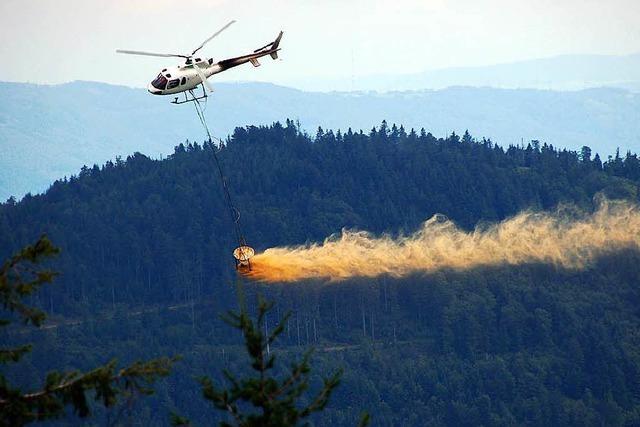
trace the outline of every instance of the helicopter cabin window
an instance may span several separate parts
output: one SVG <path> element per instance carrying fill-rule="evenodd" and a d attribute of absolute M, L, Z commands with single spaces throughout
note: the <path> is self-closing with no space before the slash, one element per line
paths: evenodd
<path fill-rule="evenodd" d="M 187 84 L 186 83 L 186 77 L 182 77 L 181 81 L 181 85 Z"/>
<path fill-rule="evenodd" d="M 179 85 L 180 81 L 180 79 L 173 79 L 175 80 L 171 80 L 168 82 L 167 89 L 171 89 L 176 87 Z"/>
<path fill-rule="evenodd" d="M 150 84 L 157 89 L 164 90 L 167 84 L 167 79 L 161 74 L 159 74 L 155 80 Z"/>

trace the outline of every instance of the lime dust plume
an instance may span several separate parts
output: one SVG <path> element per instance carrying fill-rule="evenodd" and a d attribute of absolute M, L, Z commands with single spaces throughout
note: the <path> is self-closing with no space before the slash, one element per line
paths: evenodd
<path fill-rule="evenodd" d="M 374 277 L 382 275 L 401 277 L 411 274 L 446 269 L 460 270 L 483 266 L 514 265 L 529 263 L 546 263 L 570 269 L 584 269 L 599 256 L 619 249 L 640 247 L 640 211 L 637 205 L 627 202 L 602 200 L 594 212 L 586 213 L 570 206 L 563 206 L 552 212 L 525 211 L 499 223 L 478 226 L 472 231 L 465 231 L 441 215 L 436 215 L 427 221 L 413 234 L 396 236 L 386 235 L 376 236 L 364 231 L 355 231 L 343 229 L 341 233 L 328 237 L 323 243 L 299 246 L 270 248 L 254 257 L 250 276 L 254 279 L 267 282 L 290 282 L 308 279 L 343 280 L 354 277 Z"/>

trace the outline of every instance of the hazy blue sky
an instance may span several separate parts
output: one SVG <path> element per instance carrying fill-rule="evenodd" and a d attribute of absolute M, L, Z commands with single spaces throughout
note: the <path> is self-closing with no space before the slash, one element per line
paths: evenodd
<path fill-rule="evenodd" d="M 319 77 L 345 77 L 382 73 L 406 73 L 442 67 L 490 64 L 572 53 L 626 54 L 640 51 L 640 0 L 426 0 L 422 1 L 336 0 L 315 1 L 149 0 L 1 0 L 0 5 L 0 80 L 54 83 L 80 79 L 140 86 L 146 85 L 164 65 L 173 64 L 173 59 L 124 56 L 113 52 L 117 48 L 170 52 L 189 52 L 210 34 L 233 18 L 239 21 L 205 48 L 203 54 L 218 59 L 251 51 L 272 40 L 280 29 L 285 31 L 281 63 L 268 60 L 257 71 L 248 65 L 214 78 L 224 80 L 260 80 L 292 85 L 297 79 Z"/>

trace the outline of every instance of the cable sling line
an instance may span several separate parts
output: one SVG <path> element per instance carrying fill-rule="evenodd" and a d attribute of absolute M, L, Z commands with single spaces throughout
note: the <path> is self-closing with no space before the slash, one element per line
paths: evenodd
<path fill-rule="evenodd" d="M 240 213 L 233 203 L 231 196 L 227 179 L 224 174 L 222 166 L 217 154 L 216 149 L 213 143 L 214 138 L 212 137 L 205 118 L 202 105 L 198 99 L 195 99 L 194 105 L 199 119 L 207 135 L 209 143 L 212 149 L 213 156 L 219 175 L 222 184 L 225 200 L 231 219 L 234 224 L 234 230 L 238 246 L 234 252 L 234 256 L 236 259 L 236 268 L 240 267 L 251 268 L 249 259 L 253 256 L 254 250 L 248 246 L 242 230 L 240 219 Z"/>

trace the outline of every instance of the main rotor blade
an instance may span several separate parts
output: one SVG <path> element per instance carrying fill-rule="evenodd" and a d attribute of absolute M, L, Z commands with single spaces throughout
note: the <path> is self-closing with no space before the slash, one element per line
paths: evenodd
<path fill-rule="evenodd" d="M 192 52 L 192 56 L 193 55 L 211 40 L 217 36 L 222 32 L 228 28 L 230 26 L 236 22 L 235 20 L 232 20 L 223 27 L 208 38 L 198 47 Z"/>
<path fill-rule="evenodd" d="M 194 69 L 202 81 L 204 85 L 209 91 L 210 92 L 214 92 L 213 88 L 208 81 L 202 70 L 194 63 L 193 66 Z"/>
<path fill-rule="evenodd" d="M 189 57 L 185 55 L 175 54 L 170 54 L 154 53 L 141 51 L 125 50 L 121 50 L 119 49 L 115 51 L 118 53 L 126 54 L 139 55 L 145 56 L 162 57 L 178 57 L 187 58 Z"/>

